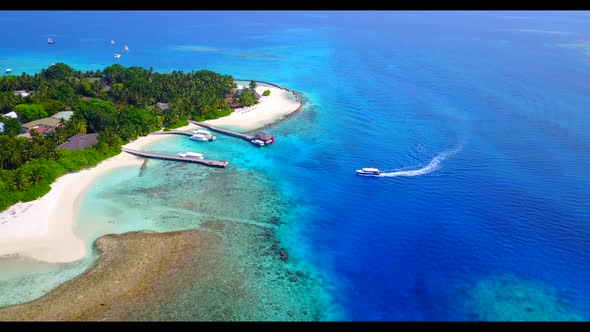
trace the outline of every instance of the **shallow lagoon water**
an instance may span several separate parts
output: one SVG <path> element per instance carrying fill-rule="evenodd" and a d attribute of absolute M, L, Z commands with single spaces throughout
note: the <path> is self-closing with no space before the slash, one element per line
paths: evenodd
<path fill-rule="evenodd" d="M 194 151 L 231 162 L 229 169 L 221 170 L 152 161 L 141 178 L 137 169 L 116 170 L 87 192 L 79 230 L 90 238 L 105 232 L 144 228 L 160 231 L 198 226 L 213 215 L 238 225 L 259 225 L 278 215 L 283 223 L 277 229 L 278 238 L 296 260 L 323 280 L 322 286 L 309 291 L 309 298 L 329 298 L 330 319 L 365 320 L 573 320 L 590 318 L 590 260 L 586 246 L 590 239 L 589 133 L 588 126 L 590 60 L 582 50 L 558 45 L 584 43 L 590 36 L 586 13 L 407 12 L 319 13 L 292 12 L 281 14 L 270 12 L 218 13 L 212 12 L 81 13 L 75 19 L 68 13 L 7 12 L 3 37 L 8 46 L 0 65 L 19 71 L 35 72 L 53 62 L 62 61 L 84 68 L 97 68 L 113 63 L 110 39 L 129 45 L 131 51 L 118 61 L 124 65 L 140 65 L 160 71 L 209 69 L 246 79 L 256 79 L 277 83 L 302 92 L 309 102 L 303 112 L 267 130 L 278 142 L 267 149 L 256 149 L 246 142 L 217 135 L 218 141 L 205 145 L 178 137 L 153 145 L 147 150 L 177 152 Z M 461 146 L 461 150 L 440 163 L 435 171 L 414 177 L 362 178 L 354 176 L 354 169 L 371 166 L 394 172 L 421 169 L 440 153 Z M 3 283 L 1 302 L 16 298 L 8 283 Z M 73 273 L 62 267 L 52 274 L 64 281 Z M 24 27 L 19 21 L 32 19 L 48 24 Z M 46 34 L 54 35 L 57 47 L 47 50 Z M 9 33 L 16 24 L 22 33 L 18 37 Z M 218 14 L 235 25 L 220 24 Z M 262 54 L 266 56 L 241 56 L 236 53 Z M 509 282 L 497 281 L 508 274 Z M 136 24 L 147 19 L 154 24 Z"/>

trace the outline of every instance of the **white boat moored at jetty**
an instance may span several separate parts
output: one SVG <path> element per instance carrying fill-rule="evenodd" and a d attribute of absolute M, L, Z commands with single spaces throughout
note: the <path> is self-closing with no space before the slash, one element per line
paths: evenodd
<path fill-rule="evenodd" d="M 251 139 L 251 143 L 252 143 L 259 146 L 263 146 L 266 144 L 262 141 L 257 139 L 253 139 L 252 141 Z"/>
<path fill-rule="evenodd" d="M 193 135 L 189 138 L 198 141 L 212 141 L 216 140 L 216 137 L 209 134 L 198 133 Z"/>
<path fill-rule="evenodd" d="M 119 54 L 114 54 L 114 58 L 117 59 L 118 59 L 122 56 Z"/>
<path fill-rule="evenodd" d="M 183 158 L 190 158 L 203 159 L 204 157 L 204 155 L 200 153 L 192 152 L 188 152 L 184 153 L 178 153 L 179 156 Z"/>
<path fill-rule="evenodd" d="M 356 170 L 357 175 L 366 176 L 376 176 L 380 175 L 380 173 L 379 169 L 375 168 L 363 168 L 359 170 Z"/>

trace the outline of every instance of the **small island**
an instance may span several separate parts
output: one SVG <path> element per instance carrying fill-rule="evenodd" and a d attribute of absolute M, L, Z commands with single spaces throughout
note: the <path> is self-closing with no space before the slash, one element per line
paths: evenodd
<path fill-rule="evenodd" d="M 77 71 L 63 63 L 57 63 L 35 75 L 7 76 L 0 78 L 0 145 L 3 152 L 0 157 L 0 256 L 18 254 L 46 262 L 71 262 L 85 257 L 87 253 L 83 242 L 73 232 L 77 207 L 75 203 L 95 178 L 116 167 L 141 165 L 143 158 L 122 153 L 122 149 L 136 150 L 167 135 L 147 135 L 151 133 L 172 130 L 202 129 L 188 120 L 241 132 L 249 132 L 277 122 L 301 108 L 300 96 L 282 87 L 256 81 L 236 81 L 233 77 L 206 70 L 183 72 L 160 73 L 138 67 L 126 67 L 116 64 L 102 70 L 85 72 Z"/>

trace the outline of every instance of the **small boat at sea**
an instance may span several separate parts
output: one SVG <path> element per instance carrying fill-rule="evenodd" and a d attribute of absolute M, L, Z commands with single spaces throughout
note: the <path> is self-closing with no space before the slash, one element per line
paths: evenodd
<path fill-rule="evenodd" d="M 12 71 L 13 70 L 9 68 L 8 67 L 5 71 L 6 74 L 10 74 Z"/>
<path fill-rule="evenodd" d="M 192 152 L 188 152 L 184 153 L 178 153 L 179 156 L 183 158 L 188 158 L 203 159 L 204 157 L 204 155 L 200 153 Z"/>
<path fill-rule="evenodd" d="M 190 137 L 190 139 L 198 141 L 212 141 L 216 140 L 216 137 L 212 135 L 208 134 L 196 133 Z"/>
<path fill-rule="evenodd" d="M 111 44 L 114 45 L 115 45 L 115 41 L 113 40 L 111 40 Z"/>
<path fill-rule="evenodd" d="M 118 59 L 122 56 L 119 54 L 114 54 L 114 58 L 117 59 Z"/>
<path fill-rule="evenodd" d="M 356 170 L 356 174 L 362 176 L 376 176 L 380 175 L 380 170 L 376 168 L 363 168 L 359 170 Z"/>
<path fill-rule="evenodd" d="M 56 42 L 52 39 L 54 38 L 48 38 L 48 40 L 47 41 L 49 45 L 50 43 L 50 45 L 55 43 Z"/>
<path fill-rule="evenodd" d="M 124 52 L 128 52 L 129 50 L 128 46 L 126 45 L 124 45 L 123 50 Z"/>
<path fill-rule="evenodd" d="M 250 143 L 252 143 L 256 145 L 261 146 L 261 147 L 265 145 L 265 144 L 262 140 L 254 139 L 250 141 L 252 142 Z"/>

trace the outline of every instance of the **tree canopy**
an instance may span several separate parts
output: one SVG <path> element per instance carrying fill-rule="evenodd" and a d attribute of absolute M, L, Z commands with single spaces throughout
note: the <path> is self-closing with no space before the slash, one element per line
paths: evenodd
<path fill-rule="evenodd" d="M 226 97 L 232 93 L 235 83 L 232 77 L 205 70 L 187 72 L 158 73 L 138 67 L 126 67 L 116 64 L 97 71 L 80 72 L 63 63 L 58 63 L 34 75 L 6 76 L 0 78 L 0 112 L 5 113 L 15 110 L 21 122 L 29 122 L 66 110 L 72 110 L 74 114 L 69 121 L 62 121 L 62 125 L 43 136 L 31 131 L 31 139 L 15 136 L 22 131 L 18 120 L 0 116 L 0 121 L 5 124 L 5 130 L 0 139 L 0 211 L 19 201 L 33 200 L 50 191 L 50 184 L 58 177 L 65 173 L 93 166 L 105 159 L 121 152 L 121 146 L 130 140 L 159 129 L 163 126 L 170 128 L 186 124 L 188 118 L 203 120 L 229 115 L 232 111 Z M 98 143 L 83 150 L 66 150 L 57 148 L 69 137 L 81 133 L 98 133 Z M 241 95 L 240 102 L 248 104 L 257 102 L 246 88 L 246 93 Z M 156 107 L 158 102 L 170 104 L 170 108 L 162 112 Z M 24 90 L 30 92 L 30 97 L 21 97 L 15 90 Z"/>
<path fill-rule="evenodd" d="M 14 107 L 15 112 L 17 113 L 21 121 L 21 122 L 25 123 L 33 121 L 39 119 L 44 118 L 48 116 L 44 106 L 41 104 L 19 104 Z"/>
<path fill-rule="evenodd" d="M 10 136 L 15 136 L 21 133 L 22 129 L 21 125 L 20 124 L 17 119 L 16 119 L 9 117 L 1 116 L 0 114 L 0 123 L 4 123 L 4 130 L 3 134 Z"/>

